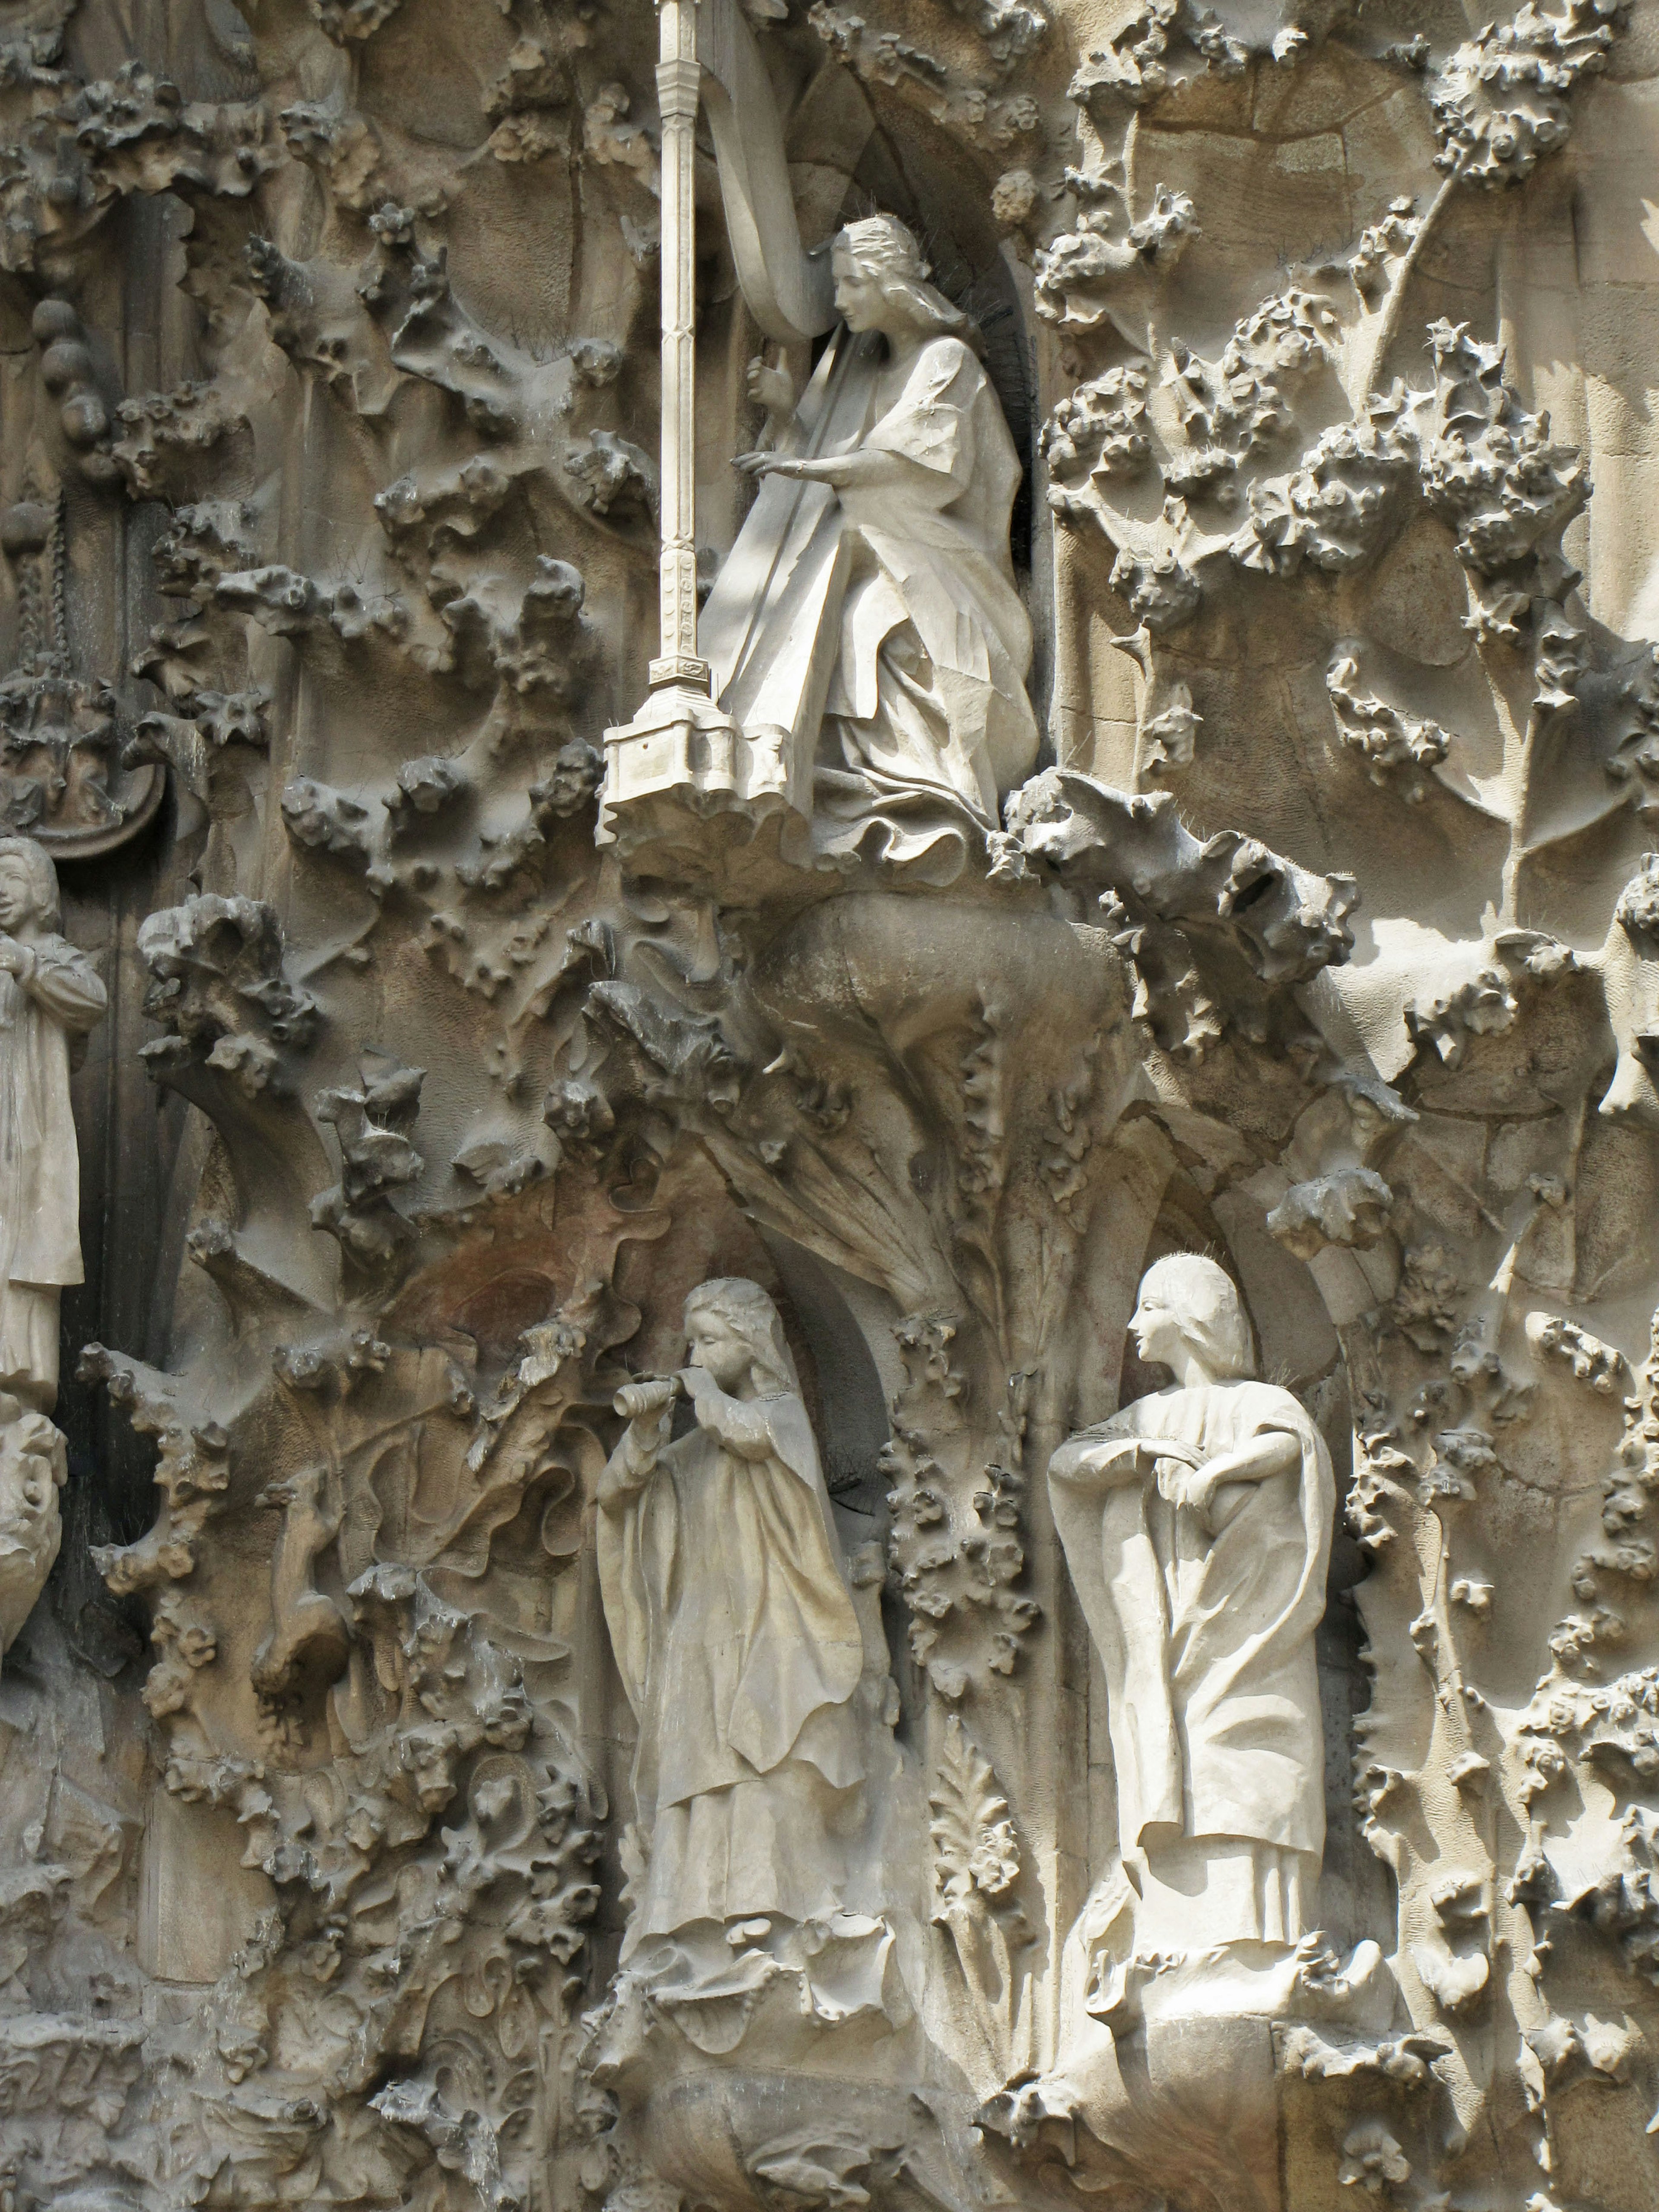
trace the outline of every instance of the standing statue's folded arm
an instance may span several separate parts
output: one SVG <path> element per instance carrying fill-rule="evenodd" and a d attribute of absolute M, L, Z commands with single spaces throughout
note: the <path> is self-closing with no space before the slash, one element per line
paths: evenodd
<path fill-rule="evenodd" d="M 107 993 L 89 957 L 60 939 L 46 939 L 34 948 L 34 958 L 28 974 L 19 977 L 20 986 L 38 1003 L 76 1030 L 90 1029 L 107 1009 Z"/>
<path fill-rule="evenodd" d="M 1054 1453 L 1049 1465 L 1050 1480 L 1064 1482 L 1085 1481 L 1096 1485 L 1115 1485 L 1131 1481 L 1145 1472 L 1142 1442 L 1139 1437 L 1084 1432 L 1067 1440 Z"/>

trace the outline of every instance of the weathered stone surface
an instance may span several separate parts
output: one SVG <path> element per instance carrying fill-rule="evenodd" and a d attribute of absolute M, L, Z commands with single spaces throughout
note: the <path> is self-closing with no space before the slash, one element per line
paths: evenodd
<path fill-rule="evenodd" d="M 0 24 L 0 2203 L 20 2212 L 390 2211 L 1334 2212 L 1362 2198 L 1426 2212 L 1649 2212 L 1659 2195 L 1659 783 L 1658 291 L 1650 210 L 1659 0 L 1565 0 L 1479 24 L 1445 6 L 1216 9 L 1161 0 L 17 0 Z"/>

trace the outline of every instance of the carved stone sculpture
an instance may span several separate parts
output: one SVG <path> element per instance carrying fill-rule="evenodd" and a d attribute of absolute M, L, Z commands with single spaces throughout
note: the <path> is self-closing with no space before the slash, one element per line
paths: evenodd
<path fill-rule="evenodd" d="M 1161 1261 L 1144 1277 L 1130 1327 L 1142 1359 L 1173 1369 L 1176 1382 L 1068 1441 L 1049 1462 L 1057 1522 L 1095 1641 L 1106 1664 L 1113 1716 L 1122 1849 L 1140 1875 L 1136 1936 L 1160 1950 L 1237 1942 L 1295 1944 L 1308 1925 L 1304 1897 L 1316 1884 L 1325 1837 L 1312 1635 L 1322 1613 L 1334 1503 L 1328 1450 L 1305 1412 L 1285 1389 L 1255 1381 L 1249 1323 L 1234 1284 L 1212 1260 L 1181 1255 Z"/>
<path fill-rule="evenodd" d="M 815 1444 L 775 1306 L 756 1284 L 734 1279 L 706 1282 L 685 1303 L 690 1364 L 673 1378 L 624 1386 L 617 1406 L 629 1423 L 599 1483 L 599 1566 L 612 1645 L 640 1732 L 634 1770 L 638 1864 L 623 1959 L 650 1940 L 708 1925 L 739 1942 L 770 1921 L 824 1922 L 841 1911 L 846 1887 L 845 1837 L 865 1771 L 854 1700 L 865 1659 Z M 694 1412 L 695 1427 L 676 1442 L 666 1434 L 682 1391 Z"/>
<path fill-rule="evenodd" d="M 832 249 L 839 330 L 777 447 L 737 460 L 763 487 L 704 609 L 702 632 L 720 702 L 753 738 L 763 731 L 787 757 L 818 756 L 812 788 L 816 852 L 833 860 L 865 851 L 939 883 L 951 882 L 963 866 L 967 830 L 995 829 L 1001 799 L 1034 765 L 1038 736 L 1024 683 L 1030 660 L 1030 622 L 1014 586 L 1007 529 L 1021 471 L 995 390 L 974 352 L 969 320 L 933 287 L 915 237 L 896 219 L 878 216 L 843 228 Z"/>
<path fill-rule="evenodd" d="M 0 2207 L 36 2212 L 1653 2212 L 1659 2159 L 1659 411 L 1655 409 L 1659 0 L 1506 0 L 1491 24 L 1443 0 L 1293 8 L 1185 0 L 10 0 L 0 29 Z"/>
<path fill-rule="evenodd" d="M 1234 1283 L 1212 1260 L 1175 1255 L 1147 1271 L 1130 1326 L 1142 1360 L 1171 1369 L 1176 1381 L 1064 1443 L 1048 1465 L 1055 1522 L 1105 1675 L 1116 1783 L 1121 1867 L 1089 1911 L 1098 1985 L 1090 2008 L 1109 2018 L 1131 1957 L 1232 1950 L 1247 1960 L 1291 1950 L 1310 1927 L 1325 1833 L 1322 1742 L 1313 1638 L 1323 1611 L 1334 1500 L 1328 1450 L 1306 1413 L 1286 1389 L 1256 1381 L 1250 1325 Z"/>
<path fill-rule="evenodd" d="M 59 1553 L 62 1528 L 58 1498 L 68 1472 L 64 1437 L 43 1414 L 21 1406 L 15 1398 L 0 1395 L 0 1656 L 11 1646 L 40 1595 Z"/>
<path fill-rule="evenodd" d="M 48 1413 L 55 1403 L 58 1376 L 58 1310 L 62 1287 L 83 1279 L 79 1234 L 79 1158 L 68 1090 L 71 1048 L 105 1012 L 106 993 L 90 961 L 58 933 L 61 916 L 56 872 L 47 852 L 30 838 L 0 838 L 0 1238 L 3 1239 L 4 1289 L 0 1293 L 0 1386 Z"/>

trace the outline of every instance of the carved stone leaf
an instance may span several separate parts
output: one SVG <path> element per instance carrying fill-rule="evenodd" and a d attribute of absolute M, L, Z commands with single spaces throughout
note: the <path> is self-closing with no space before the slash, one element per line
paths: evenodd
<path fill-rule="evenodd" d="M 11 0 L 0 28 L 0 264 L 15 278 L 0 429 L 0 818 L 64 860 L 58 920 L 13 925 L 17 840 L 0 846 L 0 2206 L 85 2212 L 409 2205 L 424 2212 L 921 2212 L 1523 2205 L 1645 2212 L 1659 1994 L 1659 764 L 1654 292 L 1640 222 L 1654 0 L 1509 0 L 1499 17 L 1214 0 Z M 109 1015 L 76 1066 L 46 1018 L 72 963 L 97 963 Z M 77 1199 L 84 1273 L 24 1252 L 35 1215 Z M 1200 1717 L 1221 1698 L 1243 1800 L 1214 1818 Z M 1281 1568 L 1295 1634 L 1257 1685 L 1252 1608 Z M 1187 1284 L 1134 1322 L 1137 1284 L 1178 1260 Z"/>
<path fill-rule="evenodd" d="M 939 1771 L 929 1801 L 935 1816 L 930 1830 L 936 1850 L 935 1875 L 945 1906 L 964 1904 L 975 1892 L 995 1899 L 1009 1892 L 1019 1874 L 1019 1852 L 1008 1805 L 989 1762 L 969 1735 L 958 1715 L 948 1717 L 942 1738 Z"/>

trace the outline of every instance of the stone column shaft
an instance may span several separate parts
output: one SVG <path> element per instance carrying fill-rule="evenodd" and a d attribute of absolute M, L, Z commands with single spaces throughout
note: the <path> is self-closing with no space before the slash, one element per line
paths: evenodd
<path fill-rule="evenodd" d="M 697 654 L 695 396 L 696 281 L 695 137 L 702 76 L 696 52 L 697 0 L 659 0 L 659 62 L 657 74 L 661 124 L 661 482 L 660 656 L 649 669 L 653 686 L 684 685 L 707 691 L 709 667 Z"/>

